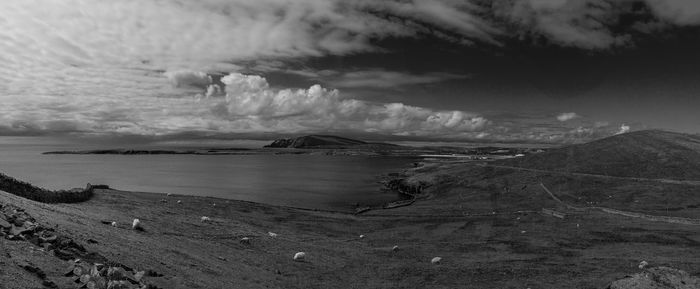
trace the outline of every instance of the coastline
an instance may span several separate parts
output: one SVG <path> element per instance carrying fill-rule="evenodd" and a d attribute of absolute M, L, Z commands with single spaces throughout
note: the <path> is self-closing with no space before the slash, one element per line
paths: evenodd
<path fill-rule="evenodd" d="M 402 182 L 406 185 L 423 184 L 419 198 L 413 205 L 386 210 L 372 210 L 359 215 L 337 211 L 305 209 L 207 197 L 96 189 L 91 200 L 79 203 L 41 203 L 0 191 L 0 204 L 12 204 L 34 218 L 37 224 L 71 240 L 85 248 L 87 256 L 94 254 L 136 270 L 157 272 L 143 281 L 161 288 L 450 288 L 456 287 L 473 288 L 601 288 L 624 275 L 638 271 L 636 266 L 642 258 L 697 274 L 700 255 L 695 254 L 700 247 L 688 240 L 698 238 L 696 228 L 681 224 L 657 223 L 593 211 L 582 213 L 570 212 L 564 220 L 538 213 L 541 208 L 555 205 L 551 199 L 540 195 L 528 202 L 504 202 L 494 214 L 489 197 L 490 185 L 501 181 L 505 169 L 489 169 L 460 162 L 434 162 L 412 169 Z M 20 288 L 42 288 L 42 281 L 49 280 L 62 288 L 74 288 L 73 278 L 63 275 L 71 263 L 26 240 L 0 238 L 5 272 L 0 278 L 0 282 L 13 281 Z M 45 280 L 21 266 L 27 263 L 42 270 Z M 143 224 L 144 231 L 131 230 L 131 221 L 137 218 Z M 534 172 L 515 171 L 517 178 L 530 179 Z M 304 262 L 293 261 L 292 256 L 298 252 L 306 252 Z M 442 256 L 442 264 L 431 264 L 430 259 Z M 471 176 L 465 183 L 450 176 Z M 652 242 L 659 238 L 667 242 L 662 246 Z M 117 222 L 116 228 L 104 223 Z M 678 235 L 687 239 L 668 239 Z M 637 228 L 630 232 L 620 228 Z M 527 190 L 537 190 L 535 184 Z M 529 191 L 516 194 L 530 195 Z"/>

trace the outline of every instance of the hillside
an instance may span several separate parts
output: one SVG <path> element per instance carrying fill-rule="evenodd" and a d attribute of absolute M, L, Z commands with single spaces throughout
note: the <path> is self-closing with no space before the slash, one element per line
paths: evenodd
<path fill-rule="evenodd" d="M 686 180 L 700 180 L 700 136 L 655 130 L 647 130 L 628 133 L 614 136 L 583 144 L 573 145 L 550 150 L 544 153 L 528 155 L 520 158 L 504 160 L 494 163 L 500 165 L 521 167 L 534 169 L 607 175 L 613 176 Z"/>
<path fill-rule="evenodd" d="M 268 148 L 359 148 L 398 147 L 397 145 L 382 143 L 371 143 L 337 136 L 323 135 L 308 135 L 302 137 L 283 139 L 277 139 L 272 144 L 264 146 Z"/>

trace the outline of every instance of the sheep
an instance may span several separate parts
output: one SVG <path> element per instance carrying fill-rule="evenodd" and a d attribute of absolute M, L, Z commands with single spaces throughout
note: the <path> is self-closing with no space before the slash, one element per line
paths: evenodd
<path fill-rule="evenodd" d="M 638 267 L 640 268 L 638 269 L 643 269 L 650 264 L 646 261 L 641 261 Z"/>
<path fill-rule="evenodd" d="M 117 227 L 117 222 L 113 222 L 115 221 L 111 222 L 111 226 L 113 227 Z"/>
<path fill-rule="evenodd" d="M 392 247 L 392 251 L 394 251 L 394 252 L 399 250 L 399 247 L 396 245 Z"/>
<path fill-rule="evenodd" d="M 165 195 L 169 196 L 172 196 L 172 193 L 168 193 Z"/>
<path fill-rule="evenodd" d="M 434 257 L 431 261 L 432 264 L 438 264 L 440 263 L 442 258 L 440 257 Z"/>
<path fill-rule="evenodd" d="M 207 223 L 205 222 L 210 222 L 211 220 L 210 218 L 206 216 L 202 216 L 201 218 L 201 222 Z"/>
<path fill-rule="evenodd" d="M 274 237 L 273 238 L 278 236 L 278 234 L 272 232 L 268 232 L 268 234 L 270 237 Z"/>
<path fill-rule="evenodd" d="M 182 202 L 183 201 L 179 200 L 178 199 L 177 204 L 181 204 Z"/>
<path fill-rule="evenodd" d="M 132 223 L 132 229 L 137 230 L 143 230 L 143 225 L 142 227 L 141 223 L 139 219 L 134 219 Z"/>
<path fill-rule="evenodd" d="M 360 239 L 364 239 L 365 237 L 366 236 L 362 234 L 360 235 L 359 236 Z"/>
<path fill-rule="evenodd" d="M 243 237 L 240 241 L 240 243 L 246 245 L 250 245 L 251 241 L 250 242 L 250 238 L 246 237 Z"/>
<path fill-rule="evenodd" d="M 296 261 L 303 261 L 305 259 L 306 253 L 304 252 L 298 252 L 294 255 L 293 260 Z"/>

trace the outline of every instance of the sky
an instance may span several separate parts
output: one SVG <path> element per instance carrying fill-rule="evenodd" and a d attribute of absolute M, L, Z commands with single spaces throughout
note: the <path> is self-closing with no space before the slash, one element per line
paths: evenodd
<path fill-rule="evenodd" d="M 268 139 L 315 133 L 334 134 L 369 139 L 398 140 L 532 142 L 561 143 L 581 142 L 641 129 L 661 129 L 700 134 L 700 1 L 690 0 L 492 0 L 134 0 L 0 0 L 0 136 L 84 136 L 162 139 L 237 138 Z"/>

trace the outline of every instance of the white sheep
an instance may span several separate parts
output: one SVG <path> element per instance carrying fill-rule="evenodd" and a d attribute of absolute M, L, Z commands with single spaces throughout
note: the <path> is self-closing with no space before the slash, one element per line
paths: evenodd
<path fill-rule="evenodd" d="M 294 255 L 293 260 L 297 261 L 301 261 L 305 259 L 306 253 L 304 252 L 298 252 Z"/>
<path fill-rule="evenodd" d="M 177 204 L 181 204 L 182 202 L 183 201 L 179 200 L 178 199 Z"/>
<path fill-rule="evenodd" d="M 115 221 L 111 222 L 111 226 L 113 227 L 117 227 L 117 222 L 113 222 Z"/>
<path fill-rule="evenodd" d="M 274 237 L 273 238 L 278 236 L 278 234 L 272 232 L 268 232 L 268 234 L 270 237 Z"/>
<path fill-rule="evenodd" d="M 172 193 L 168 193 L 165 195 L 169 196 L 172 196 Z"/>
<path fill-rule="evenodd" d="M 643 269 L 650 264 L 646 261 L 641 261 L 638 267 L 640 268 L 638 269 Z"/>
<path fill-rule="evenodd" d="M 139 219 L 134 219 L 132 223 L 132 229 L 137 230 L 143 230 L 143 228 Z"/>
<path fill-rule="evenodd" d="M 206 216 L 202 216 L 201 218 L 201 222 L 206 222 L 204 223 L 209 222 L 212 220 L 210 218 Z"/>
<path fill-rule="evenodd" d="M 360 239 L 364 239 L 365 237 L 366 236 L 362 234 L 360 235 L 359 236 Z"/>
<path fill-rule="evenodd" d="M 392 247 L 392 251 L 394 251 L 394 252 L 399 250 L 399 247 L 396 245 Z"/>
<path fill-rule="evenodd" d="M 434 257 L 433 259 L 432 257 L 431 263 L 434 264 L 439 264 L 441 262 L 442 258 L 440 257 Z"/>

